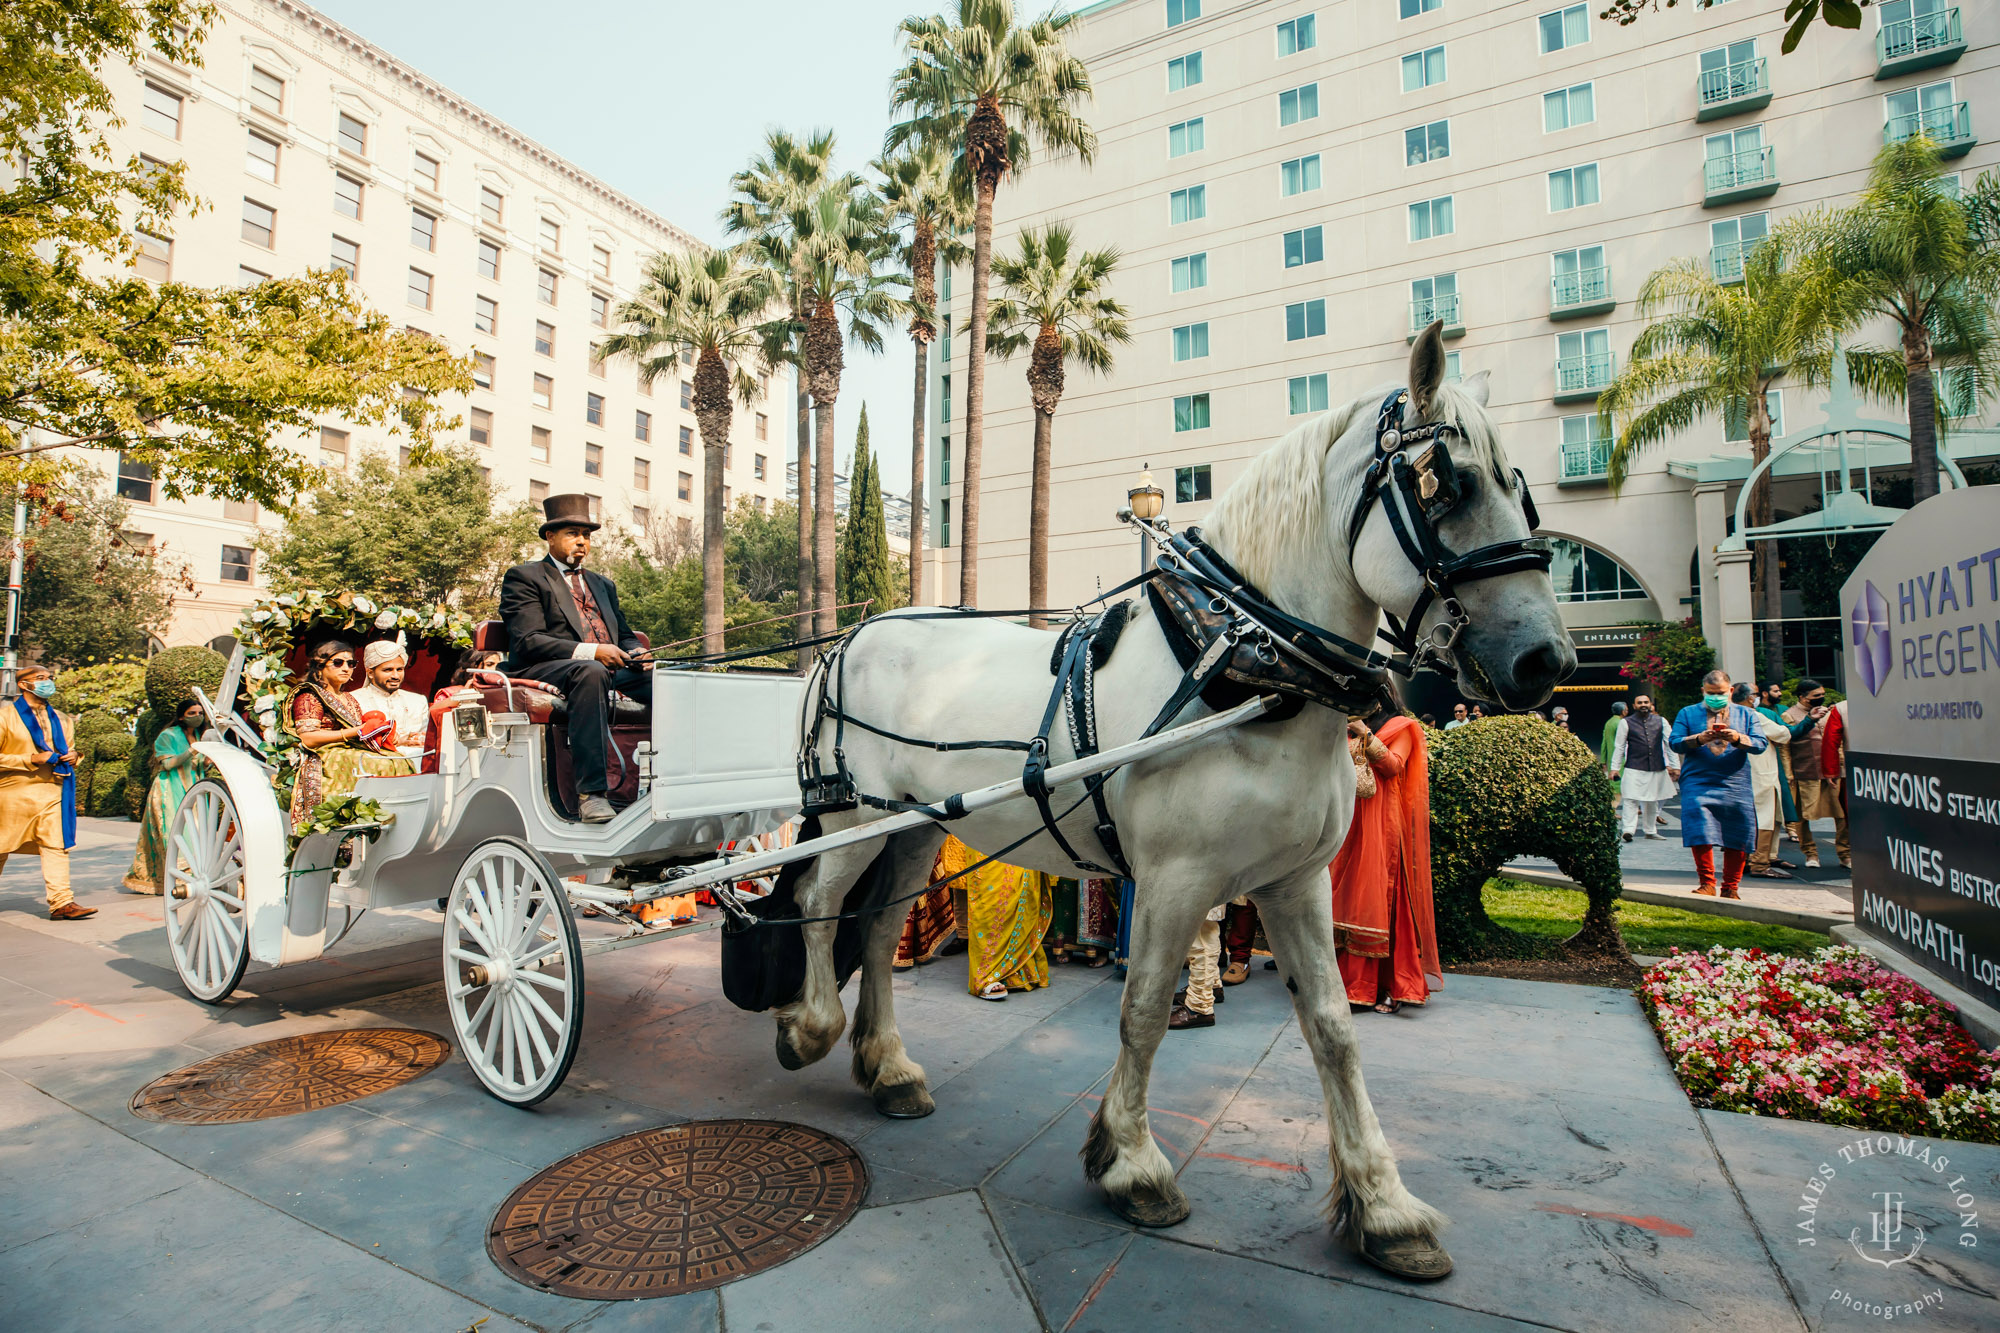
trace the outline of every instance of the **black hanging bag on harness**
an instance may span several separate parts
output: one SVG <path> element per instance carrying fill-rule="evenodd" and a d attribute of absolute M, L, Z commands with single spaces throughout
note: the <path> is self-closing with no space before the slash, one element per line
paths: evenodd
<path fill-rule="evenodd" d="M 721 970 L 725 997 L 738 1008 L 757 1013 L 791 1003 L 802 995 L 806 976 L 806 950 L 796 891 L 797 883 L 817 858 L 806 858 L 784 865 L 773 893 L 743 904 L 754 922 L 745 924 L 730 918 L 723 923 Z M 847 893 L 839 909 L 843 916 L 837 925 L 833 952 L 837 983 L 842 988 L 861 964 L 868 930 L 893 891 L 893 858 L 885 848 Z M 819 820 L 807 818 L 798 837 L 801 842 L 820 837 Z"/>

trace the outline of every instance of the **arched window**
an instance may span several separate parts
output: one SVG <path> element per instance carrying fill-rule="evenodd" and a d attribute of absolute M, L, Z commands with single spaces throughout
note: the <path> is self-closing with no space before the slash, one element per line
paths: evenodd
<path fill-rule="evenodd" d="M 1557 602 L 1589 602 L 1645 599 L 1648 595 L 1632 573 L 1603 552 L 1572 539 L 1554 538 L 1551 575 Z"/>

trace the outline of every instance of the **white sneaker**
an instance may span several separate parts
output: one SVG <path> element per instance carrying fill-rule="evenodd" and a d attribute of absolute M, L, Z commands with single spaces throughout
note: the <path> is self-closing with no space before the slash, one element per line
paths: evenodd
<path fill-rule="evenodd" d="M 1666 840 L 1665 835 L 1657 832 L 1650 831 L 1645 834 L 1646 838 L 1650 840 Z"/>
<path fill-rule="evenodd" d="M 1809 868 L 1820 868 L 1820 861 L 1817 853 L 1807 855 L 1805 862 L 1805 866 Z"/>

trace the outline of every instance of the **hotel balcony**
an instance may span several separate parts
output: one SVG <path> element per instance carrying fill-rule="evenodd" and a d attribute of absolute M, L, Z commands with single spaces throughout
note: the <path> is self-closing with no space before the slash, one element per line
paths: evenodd
<path fill-rule="evenodd" d="M 1779 186 L 1774 147 L 1766 146 L 1707 160 L 1704 165 L 1704 206 L 1712 207 L 1775 194 Z"/>
<path fill-rule="evenodd" d="M 1978 142 L 1970 126 L 1969 103 L 1959 102 L 1918 113 L 1893 117 L 1884 125 L 1884 143 L 1891 144 L 1904 141 L 1922 131 L 1938 146 L 1941 157 L 1949 159 L 1964 155 Z"/>
<path fill-rule="evenodd" d="M 1558 358 L 1555 364 L 1556 385 L 1552 401 L 1562 403 L 1594 399 L 1615 377 L 1615 354 L 1601 353 Z"/>
<path fill-rule="evenodd" d="M 1953 7 L 1935 13 L 1883 25 L 1878 33 L 1877 44 L 1878 68 L 1875 79 L 1882 80 L 1956 61 L 1966 50 L 1959 8 Z"/>
<path fill-rule="evenodd" d="M 1605 435 L 1582 441 L 1566 442 L 1562 445 L 1558 487 L 1568 487 L 1604 483 L 1608 477 L 1608 468 L 1613 442 L 1611 436 Z"/>
<path fill-rule="evenodd" d="M 1739 283 L 1743 280 L 1744 261 L 1747 255 L 1763 241 L 1759 239 L 1748 242 L 1728 242 L 1711 247 L 1711 272 L 1717 282 L 1727 285 Z"/>
<path fill-rule="evenodd" d="M 1768 106 L 1772 99 L 1766 58 L 1757 58 L 1702 72 L 1699 76 L 1697 121 L 1707 121 L 1757 110 Z"/>
<path fill-rule="evenodd" d="M 1432 321 L 1443 320 L 1442 336 L 1446 338 L 1462 337 L 1465 333 L 1460 314 L 1460 298 L 1456 293 L 1415 300 L 1410 303 L 1410 331 L 1405 342 L 1412 342 Z"/>
<path fill-rule="evenodd" d="M 1612 293 L 1610 269 L 1607 265 L 1554 276 L 1551 280 L 1550 320 L 1561 320 L 1605 313 L 1613 309 L 1617 303 Z"/>

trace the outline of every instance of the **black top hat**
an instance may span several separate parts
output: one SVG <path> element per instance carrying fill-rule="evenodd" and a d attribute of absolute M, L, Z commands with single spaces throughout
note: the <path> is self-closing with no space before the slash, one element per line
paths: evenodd
<path fill-rule="evenodd" d="M 594 531 L 602 526 L 590 515 L 590 499 L 585 493 L 551 495 L 544 500 L 545 520 L 540 529 L 540 536 L 545 539 L 552 529 L 575 526 Z"/>

